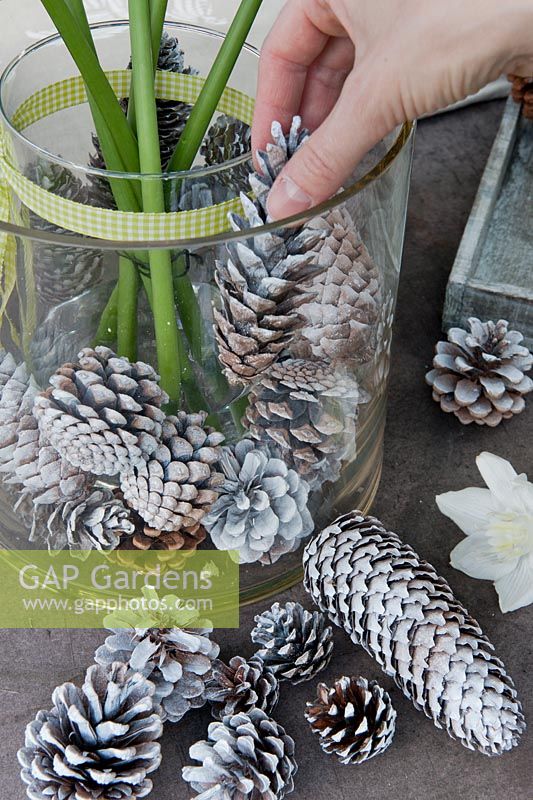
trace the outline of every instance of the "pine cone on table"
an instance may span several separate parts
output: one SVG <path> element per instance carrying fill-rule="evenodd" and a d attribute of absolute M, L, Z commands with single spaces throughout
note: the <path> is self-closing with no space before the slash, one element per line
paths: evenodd
<path fill-rule="evenodd" d="M 306 718 L 313 732 L 320 737 L 320 746 L 326 753 L 336 755 L 341 763 L 347 765 L 362 763 L 384 752 L 391 744 L 395 733 L 396 713 L 391 703 L 390 696 L 374 681 L 369 682 L 363 678 L 341 677 L 330 689 L 324 682 L 318 685 L 316 701 L 307 703 Z"/>
<path fill-rule="evenodd" d="M 281 800 L 293 790 L 297 767 L 294 755 L 294 742 L 284 729 L 259 709 L 254 708 L 248 714 L 240 713 L 211 724 L 208 731 L 208 740 L 195 743 L 189 750 L 191 759 L 200 762 L 200 766 L 183 767 L 183 778 L 197 794 L 195 800 Z"/>
<path fill-rule="evenodd" d="M 203 524 L 217 549 L 238 551 L 241 563 L 259 562 L 263 564 L 274 564 L 281 556 L 296 549 L 304 538 L 312 533 L 314 524 L 307 506 L 309 487 L 293 469 L 289 469 L 282 459 L 273 456 L 267 448 L 257 446 L 253 441 L 244 439 L 231 448 L 223 448 L 219 465 L 224 474 L 224 481 L 218 488 L 220 495 L 203 520 Z"/>
<path fill-rule="evenodd" d="M 510 74 L 508 77 L 512 84 L 511 91 L 512 96 L 515 102 L 523 105 L 523 114 L 526 119 L 533 119 L 533 76 L 526 77 Z"/>
<path fill-rule="evenodd" d="M 251 387 L 244 425 L 254 439 L 276 449 L 286 464 L 305 478 L 313 490 L 328 481 L 335 482 L 339 477 L 343 462 L 354 459 L 356 452 L 356 424 L 359 403 L 366 399 L 354 378 L 333 370 L 327 362 L 289 359 L 274 365 Z"/>
<path fill-rule="evenodd" d="M 243 122 L 227 115 L 219 115 L 208 131 L 200 152 L 208 166 L 212 166 L 218 164 L 222 165 L 245 154 L 249 154 L 251 159 L 251 127 Z M 247 190 L 251 166 L 250 160 L 229 170 L 225 169 L 219 174 L 219 179 L 237 193 Z"/>
<path fill-rule="evenodd" d="M 144 463 L 157 448 L 165 416 L 161 408 L 169 400 L 158 384 L 159 379 L 152 367 L 141 362 L 132 363 L 126 358 L 119 358 L 107 347 L 98 347 L 94 350 L 87 347 L 79 353 L 78 362 L 62 365 L 50 379 L 51 388 L 36 397 L 34 410 L 41 432 L 59 454 L 71 464 L 93 474 L 113 476 L 122 471 Z"/>
<path fill-rule="evenodd" d="M 158 768 L 161 760 L 160 744 L 156 741 L 162 735 L 162 722 L 153 705 L 153 685 L 140 675 L 128 673 L 125 665 L 116 663 L 106 668 L 92 666 L 88 669 L 83 686 L 79 688 L 69 683 L 59 686 L 52 695 L 53 708 L 49 711 L 40 711 L 33 722 L 27 726 L 25 744 L 18 754 L 23 782 L 27 785 L 27 794 L 30 800 L 101 800 L 130 800 L 147 797 L 152 788 L 152 782 L 148 776 Z"/>
<path fill-rule="evenodd" d="M 103 271 L 103 251 L 93 248 L 65 247 L 43 242 L 35 242 L 33 246 L 34 271 L 37 294 L 42 300 L 51 305 L 56 305 L 74 298 L 100 282 Z M 79 178 L 67 169 L 58 164 L 38 162 L 28 167 L 27 176 L 33 183 L 62 198 L 85 205 L 91 205 L 89 190 Z M 29 215 L 31 227 L 36 230 L 59 235 L 66 233 L 64 229 L 46 220 L 30 210 Z"/>
<path fill-rule="evenodd" d="M 97 649 L 94 660 L 104 667 L 116 661 L 126 663 L 132 672 L 141 674 L 155 685 L 154 703 L 160 705 L 162 719 L 175 723 L 181 720 L 189 710 L 202 707 L 206 702 L 206 682 L 210 676 L 213 664 L 219 653 L 219 646 L 208 638 L 213 629 L 152 628 L 154 629 L 115 629 L 102 646 Z"/>
<path fill-rule="evenodd" d="M 254 657 L 248 660 L 237 656 L 230 660 L 229 665 L 217 660 L 213 666 L 212 676 L 207 684 L 206 691 L 206 699 L 210 702 L 212 714 L 215 719 L 222 720 L 227 716 L 233 716 L 238 713 L 246 713 L 255 707 L 270 715 L 278 703 L 279 697 L 279 686 L 278 681 L 274 674 L 259 657 Z"/>
<path fill-rule="evenodd" d="M 162 442 L 146 463 L 123 472 L 121 476 L 121 487 L 126 503 L 136 511 L 150 528 L 163 531 L 179 532 L 190 529 L 194 532 L 218 497 L 223 475 L 217 471 L 223 434 L 206 425 L 207 412 L 189 414 L 180 411 L 177 416 L 166 417 L 162 427 Z"/>
<path fill-rule="evenodd" d="M 332 627 L 326 625 L 326 617 L 317 611 L 309 612 L 298 603 L 288 602 L 282 607 L 277 601 L 271 608 L 255 617 L 255 626 L 251 634 L 252 641 L 262 647 L 255 653 L 280 681 L 287 680 L 294 684 L 309 681 L 327 667 L 331 659 L 334 644 Z"/>
<path fill-rule="evenodd" d="M 512 680 L 506 673 L 503 663 L 493 653 L 494 648 L 477 623 L 455 597 L 447 582 L 395 534 L 387 531 L 377 519 L 354 512 L 340 518 L 307 545 L 304 557 L 305 587 L 319 607 L 373 657 L 420 711 L 469 749 L 476 749 L 487 755 L 498 755 L 516 746 L 526 726 Z"/>
<path fill-rule="evenodd" d="M 520 344 L 524 337 L 517 331 L 509 330 L 509 323 L 504 320 L 483 323 L 474 317 L 468 320 L 470 332 L 457 328 L 450 328 L 447 341 L 438 342 L 433 363 L 434 369 L 426 374 L 426 382 L 433 388 L 433 398 L 445 413 L 452 413 L 465 425 L 473 423 L 496 427 L 504 419 L 509 419 L 525 409 L 525 395 L 533 390 L 533 380 L 525 374 L 533 367 L 533 356 L 526 347 Z"/>

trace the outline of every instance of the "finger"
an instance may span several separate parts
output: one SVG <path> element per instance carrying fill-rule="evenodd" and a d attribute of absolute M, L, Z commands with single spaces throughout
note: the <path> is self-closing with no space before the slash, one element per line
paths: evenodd
<path fill-rule="evenodd" d="M 330 38 L 322 53 L 309 68 L 299 112 L 305 126 L 313 131 L 319 127 L 330 114 L 338 100 L 346 79 L 354 67 L 355 55 L 355 46 L 348 37 Z"/>
<path fill-rule="evenodd" d="M 269 196 L 268 211 L 272 219 L 281 219 L 310 209 L 333 195 L 349 179 L 360 160 L 388 131 L 387 124 L 379 110 L 379 104 L 371 78 L 363 80 L 353 71 L 345 82 L 338 101 L 330 115 L 289 162 L 277 180 Z"/>
<path fill-rule="evenodd" d="M 323 11 L 318 8 L 320 4 L 306 0 L 289 0 L 277 20 L 262 49 L 259 70 L 258 86 L 252 136 L 252 146 L 254 154 L 258 149 L 263 149 L 270 138 L 272 121 L 277 120 L 285 127 L 289 126 L 294 115 L 298 113 L 307 79 L 307 71 L 323 50 L 328 42 L 331 30 L 335 30 L 335 23 L 326 18 Z"/>

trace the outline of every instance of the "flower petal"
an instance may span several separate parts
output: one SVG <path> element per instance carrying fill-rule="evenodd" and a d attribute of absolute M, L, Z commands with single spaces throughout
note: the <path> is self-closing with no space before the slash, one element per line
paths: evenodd
<path fill-rule="evenodd" d="M 455 547 L 450 556 L 450 564 L 455 568 L 474 578 L 494 581 L 504 577 L 514 570 L 519 558 L 505 559 L 493 549 L 487 536 L 477 534 L 464 539 Z"/>
<path fill-rule="evenodd" d="M 518 475 L 510 463 L 510 462 L 494 454 L 486 452 L 482 452 L 476 459 L 477 467 L 490 491 L 505 508 L 508 503 L 511 485 Z"/>
<path fill-rule="evenodd" d="M 495 588 L 498 594 L 501 611 L 504 613 L 510 612 L 529 605 L 533 603 L 533 554 L 521 556 L 514 570 L 507 575 L 499 579 L 495 583 Z"/>
<path fill-rule="evenodd" d="M 451 519 L 468 535 L 474 534 L 486 529 L 488 525 L 489 514 L 494 511 L 494 501 L 489 490 L 485 489 L 472 487 L 459 491 L 445 493 L 437 496 L 436 501 L 438 508 L 443 514 Z"/>

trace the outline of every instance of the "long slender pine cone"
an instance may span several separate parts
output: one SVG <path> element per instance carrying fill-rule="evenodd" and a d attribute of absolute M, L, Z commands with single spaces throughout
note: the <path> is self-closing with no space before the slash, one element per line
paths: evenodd
<path fill-rule="evenodd" d="M 220 446 L 224 439 L 223 435 L 206 424 L 207 412 L 189 414 L 180 411 L 177 416 L 167 417 L 162 424 L 161 442 L 146 462 L 123 471 L 120 478 L 121 488 L 126 503 L 137 512 L 147 525 L 155 530 L 177 532 L 190 530 L 194 533 L 219 495 L 218 488 L 225 477 L 217 470 L 220 456 Z"/>
<path fill-rule="evenodd" d="M 366 400 L 355 379 L 342 373 L 334 372 L 328 362 L 289 359 L 273 365 L 251 387 L 244 425 L 254 439 L 276 449 L 287 465 L 303 476 L 313 489 L 328 481 L 335 482 L 339 477 L 343 462 L 352 460 L 356 453 L 356 424 L 359 403 Z"/>
<path fill-rule="evenodd" d="M 62 457 L 74 466 L 92 474 L 114 476 L 127 469 L 143 464 L 158 447 L 165 415 L 160 408 L 169 400 L 158 384 L 159 377 L 149 365 L 117 357 L 109 348 L 98 347 L 94 349 L 86 348 L 79 353 L 78 362 L 64 365 L 50 378 L 51 387 L 36 397 L 34 410 L 41 432 Z"/>
<path fill-rule="evenodd" d="M 218 660 L 214 662 L 212 674 L 206 688 L 206 698 L 211 705 L 211 710 L 214 718 L 220 720 L 238 713 L 246 713 L 255 707 L 270 715 L 278 703 L 279 697 L 279 686 L 278 681 L 271 669 L 257 656 L 247 660 L 237 655 L 227 665 L 223 662 Z"/>
<path fill-rule="evenodd" d="M 340 518 L 307 545 L 304 556 L 305 586 L 319 607 L 373 657 L 387 674 L 392 676 L 405 695 L 439 727 L 444 729 L 466 747 L 488 755 L 499 755 L 517 745 L 526 725 L 513 682 L 479 625 L 455 597 L 447 582 L 394 533 L 388 531 L 378 520 L 355 511 Z"/>

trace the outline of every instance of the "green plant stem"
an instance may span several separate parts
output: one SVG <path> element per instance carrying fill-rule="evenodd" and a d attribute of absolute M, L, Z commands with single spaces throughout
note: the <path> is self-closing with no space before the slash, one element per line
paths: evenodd
<path fill-rule="evenodd" d="M 228 32 L 207 79 L 191 113 L 168 167 L 168 172 L 182 172 L 190 169 L 199 150 L 213 115 L 216 110 L 253 23 L 262 4 L 262 0 L 242 0 L 240 7 Z"/>
<path fill-rule="evenodd" d="M 118 283 L 110 296 L 101 318 L 95 335 L 94 346 L 103 345 L 114 345 L 117 339 L 118 309 Z"/>
<path fill-rule="evenodd" d="M 152 55 L 154 75 L 157 68 L 159 54 L 168 4 L 168 0 L 151 0 L 150 5 L 151 32 L 152 44 Z M 137 133 L 135 103 L 135 94 L 131 86 L 128 104 L 128 120 L 136 136 Z M 82 0 L 74 0 L 79 3 Z"/>
<path fill-rule="evenodd" d="M 136 118 L 137 122 L 140 170 L 148 175 L 161 174 L 161 163 L 156 104 L 153 86 L 153 62 L 149 7 L 146 0 L 129 0 L 131 46 L 133 67 L 132 74 L 132 83 L 136 100 Z M 169 395 L 171 404 L 175 406 L 180 402 L 181 372 L 179 354 L 179 336 L 174 303 L 173 278 L 170 252 L 163 250 L 152 250 L 149 256 L 155 332 L 159 371 L 161 375 L 161 386 Z M 165 210 L 164 190 L 162 180 L 146 177 L 142 182 L 143 208 L 144 212 L 161 212 Z"/>
<path fill-rule="evenodd" d="M 120 356 L 124 356 L 134 362 L 137 358 L 137 315 L 138 295 L 140 282 L 137 269 L 130 259 L 125 256 L 119 257 L 118 304 L 117 333 L 117 352 Z"/>

